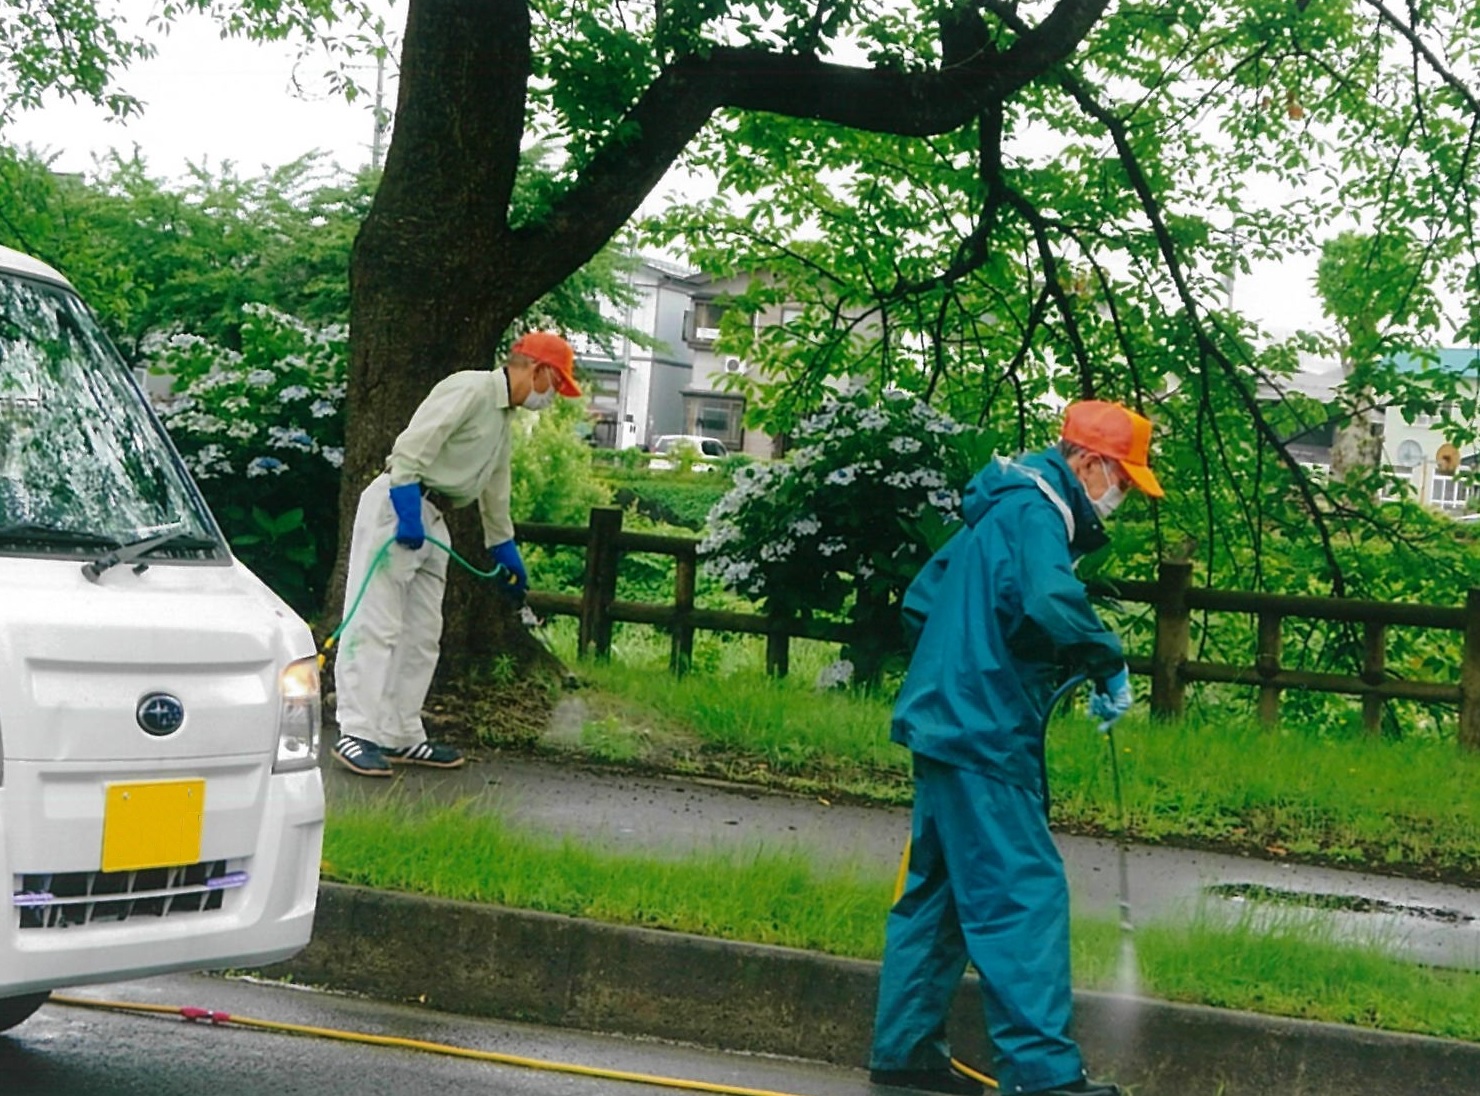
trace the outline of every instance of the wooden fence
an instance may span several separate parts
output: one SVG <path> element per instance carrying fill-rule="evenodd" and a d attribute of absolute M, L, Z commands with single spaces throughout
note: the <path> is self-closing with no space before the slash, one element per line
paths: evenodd
<path fill-rule="evenodd" d="M 1151 677 L 1151 713 L 1166 718 L 1183 712 L 1187 684 L 1197 681 L 1257 686 L 1259 718 L 1269 725 L 1278 721 L 1281 692 L 1289 688 L 1360 696 L 1364 727 L 1375 732 L 1380 726 L 1384 701 L 1397 699 L 1459 706 L 1459 742 L 1468 749 L 1480 749 L 1480 589 L 1470 588 L 1463 608 L 1213 590 L 1191 586 L 1192 564 L 1167 560 L 1160 565 L 1157 581 L 1091 585 L 1092 592 L 1106 594 L 1122 602 L 1151 605 L 1156 615 L 1153 655 L 1127 657 L 1130 671 Z M 670 665 L 675 674 L 686 672 L 692 658 L 694 632 L 700 629 L 765 635 L 767 673 L 786 675 L 791 637 L 846 643 L 852 632 L 847 624 L 695 608 L 698 539 L 624 532 L 620 508 L 593 508 L 588 527 L 519 523 L 515 532 L 524 543 L 584 548 L 586 562 L 583 593 L 578 596 L 531 591 L 528 599 L 535 612 L 579 617 L 578 655 L 608 656 L 615 622 L 661 625 L 672 630 Z M 1282 668 L 1282 625 L 1287 618 L 1361 624 L 1365 640 L 1363 666 L 1358 676 Z M 1385 660 L 1387 630 L 1395 626 L 1460 632 L 1458 682 L 1423 681 L 1390 676 Z M 1192 614 L 1196 612 L 1249 614 L 1258 621 L 1254 664 L 1243 666 L 1191 660 Z M 619 601 L 615 596 L 620 555 L 633 552 L 672 556 L 675 561 L 675 596 L 672 605 Z"/>

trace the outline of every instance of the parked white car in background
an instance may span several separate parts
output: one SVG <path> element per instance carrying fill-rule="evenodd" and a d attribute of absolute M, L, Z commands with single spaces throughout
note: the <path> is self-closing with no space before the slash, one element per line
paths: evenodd
<path fill-rule="evenodd" d="M 728 456 L 728 451 L 720 440 L 699 435 L 675 434 L 658 436 L 653 441 L 651 451 L 654 455 L 648 466 L 654 469 L 672 469 L 678 467 L 677 457 L 684 452 L 693 462 L 692 467 L 694 471 L 712 471 L 713 465 L 703 460 L 704 457 L 719 459 Z"/>

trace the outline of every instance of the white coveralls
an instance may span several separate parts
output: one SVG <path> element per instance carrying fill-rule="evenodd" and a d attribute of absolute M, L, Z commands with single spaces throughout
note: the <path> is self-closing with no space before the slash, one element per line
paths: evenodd
<path fill-rule="evenodd" d="M 397 520 L 389 495 L 390 487 L 414 482 L 446 498 L 454 509 L 478 501 L 486 547 L 513 538 L 513 525 L 509 514 L 512 417 L 507 374 L 503 369 L 458 371 L 431 389 L 393 445 L 386 472 L 375 478 L 360 496 L 352 532 L 344 612 L 348 612 L 380 547 L 396 534 Z M 427 740 L 420 713 L 438 661 L 448 555 L 428 542 L 415 551 L 393 543 L 366 588 L 339 642 L 335 670 L 339 732 L 392 749 L 411 747 Z M 445 519 L 429 500 L 422 498 L 422 520 L 427 535 L 449 544 Z"/>

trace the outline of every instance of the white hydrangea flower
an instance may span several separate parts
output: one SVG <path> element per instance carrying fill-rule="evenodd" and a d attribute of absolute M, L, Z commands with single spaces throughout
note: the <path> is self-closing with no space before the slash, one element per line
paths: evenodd
<path fill-rule="evenodd" d="M 271 370 L 261 369 L 255 369 L 250 372 L 246 379 L 247 384 L 256 387 L 266 387 L 271 385 L 275 379 L 275 375 Z"/>
<path fill-rule="evenodd" d="M 317 445 L 312 438 L 300 428 L 295 426 L 284 427 L 278 426 L 269 426 L 268 431 L 269 444 L 277 448 L 285 448 L 308 452 L 312 452 Z"/>
<path fill-rule="evenodd" d="M 816 535 L 821 529 L 821 524 L 815 515 L 808 515 L 792 522 L 788 530 L 795 535 L 802 537 Z"/>
<path fill-rule="evenodd" d="M 958 493 L 953 490 L 937 489 L 929 492 L 927 498 L 930 505 L 943 513 L 953 513 L 959 508 L 960 500 Z"/>
<path fill-rule="evenodd" d="M 278 398 L 280 403 L 286 403 L 305 399 L 311 395 L 310 391 L 307 387 L 300 385 L 293 385 L 285 388 L 280 392 Z"/>
<path fill-rule="evenodd" d="M 823 667 L 818 673 L 815 686 L 818 691 L 823 691 L 847 685 L 852 681 L 855 668 L 851 661 L 846 659 L 839 659 Z"/>
<path fill-rule="evenodd" d="M 922 448 L 922 444 L 918 439 L 911 436 L 901 435 L 891 439 L 889 447 L 893 452 L 906 455 L 916 453 Z"/>
<path fill-rule="evenodd" d="M 766 562 L 781 562 L 790 556 L 795 547 L 794 541 L 786 540 L 781 541 L 771 541 L 762 546 L 760 550 L 760 558 Z"/>
<path fill-rule="evenodd" d="M 824 480 L 827 484 L 839 486 L 846 486 L 853 483 L 858 477 L 858 466 L 850 465 L 830 471 Z"/>
<path fill-rule="evenodd" d="M 330 416 L 336 412 L 336 406 L 328 400 L 320 399 L 314 402 L 310 407 L 311 414 L 316 418 L 322 418 Z"/>
<path fill-rule="evenodd" d="M 333 468 L 341 468 L 344 458 L 344 450 L 339 447 L 324 447 L 321 451 L 322 456 Z"/>

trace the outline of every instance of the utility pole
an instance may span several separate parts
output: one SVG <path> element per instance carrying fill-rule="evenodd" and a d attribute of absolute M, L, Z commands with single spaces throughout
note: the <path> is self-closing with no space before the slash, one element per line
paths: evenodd
<path fill-rule="evenodd" d="M 372 147 L 372 170 L 379 170 L 381 166 L 383 139 L 387 128 L 388 118 L 383 105 L 385 60 L 384 52 L 377 55 L 377 79 L 373 114 L 374 124 Z"/>

